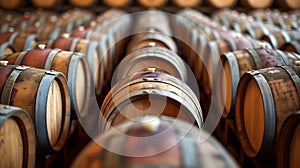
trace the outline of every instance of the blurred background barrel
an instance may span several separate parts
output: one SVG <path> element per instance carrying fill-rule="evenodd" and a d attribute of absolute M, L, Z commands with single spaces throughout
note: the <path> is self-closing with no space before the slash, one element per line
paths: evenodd
<path fill-rule="evenodd" d="M 1 167 L 34 167 L 35 165 L 36 152 L 35 149 L 35 136 L 34 127 L 31 119 L 28 113 L 22 109 L 10 106 L 4 105 L 0 105 L 0 137 L 1 141 L 0 152 L 1 161 L 0 164 Z"/>

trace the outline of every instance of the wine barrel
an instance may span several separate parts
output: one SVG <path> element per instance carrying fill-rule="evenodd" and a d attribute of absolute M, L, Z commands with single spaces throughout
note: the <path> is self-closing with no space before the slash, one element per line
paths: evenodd
<path fill-rule="evenodd" d="M 85 8 L 93 6 L 91 5 L 96 5 L 96 2 L 98 1 L 94 0 L 84 0 L 86 1 L 78 0 L 68 0 L 71 5 L 78 7 Z"/>
<path fill-rule="evenodd" d="M 299 54 L 300 54 L 300 40 L 296 41 L 292 41 L 283 45 L 280 49 L 291 52 L 295 52 Z"/>
<path fill-rule="evenodd" d="M 35 167 L 35 134 L 32 121 L 30 117 L 27 112 L 22 109 L 5 105 L 0 105 L 0 137 L 1 141 L 0 152 L 1 161 L 0 163 L 0 167 Z"/>
<path fill-rule="evenodd" d="M 219 9 L 226 8 L 234 7 L 238 1 L 236 0 L 225 0 L 227 1 L 221 0 L 205 0 L 205 4 L 208 5 L 210 5 L 216 8 L 221 8 Z"/>
<path fill-rule="evenodd" d="M 225 39 L 209 42 L 203 51 L 203 60 L 202 58 L 203 63 L 207 70 L 207 73 L 199 73 L 197 74 L 201 74 L 202 81 L 204 86 L 204 89 L 205 93 L 209 95 L 211 92 L 211 88 L 213 83 L 215 82 L 215 78 L 218 65 L 220 61 L 220 56 L 226 52 L 231 51 L 240 50 L 248 48 L 258 48 L 262 45 L 264 45 L 268 48 L 272 48 L 268 43 L 261 41 L 256 40 L 251 38 L 247 36 L 236 36 L 236 38 L 231 38 Z"/>
<path fill-rule="evenodd" d="M 300 109 L 300 88 L 300 80 L 299 76 L 300 72 L 300 66 L 279 66 L 252 71 L 245 73 L 241 78 L 237 90 L 236 98 L 235 119 L 238 133 L 242 148 L 248 157 L 267 158 L 274 158 L 276 154 L 276 149 L 280 138 L 279 133 L 283 123 L 287 116 Z"/>
<path fill-rule="evenodd" d="M 65 75 L 68 81 L 68 87 L 70 91 L 71 97 L 71 103 L 72 119 L 77 118 L 76 115 L 83 116 L 86 112 L 88 105 L 87 103 L 91 94 L 91 80 L 87 62 L 86 57 L 78 53 L 70 52 L 59 50 L 45 49 L 43 50 L 37 49 L 33 50 L 20 52 L 3 56 L 1 60 L 7 60 L 9 64 L 22 65 L 32 66 L 36 68 L 44 69 L 49 70 L 53 70 L 61 72 Z"/>
<path fill-rule="evenodd" d="M 196 125 L 201 128 L 203 119 L 202 116 L 202 111 L 198 99 L 194 93 L 185 83 L 174 77 L 160 72 L 153 72 L 153 68 L 148 68 L 147 72 L 142 72 L 136 73 L 130 77 L 124 79 L 115 84 L 106 97 L 101 107 L 102 119 L 100 123 L 100 129 L 102 133 L 110 128 L 133 118 L 148 115 L 156 115 L 158 116 L 163 115 L 182 119 Z"/>
<path fill-rule="evenodd" d="M 277 160 L 277 167 L 279 168 L 283 168 L 287 167 L 292 168 L 296 168 L 300 166 L 300 164 L 297 153 L 299 152 L 300 148 L 299 141 L 300 143 L 300 136 L 299 138 L 300 132 L 300 115 L 299 111 L 294 113 L 285 120 L 280 133 L 279 137 L 280 137 L 278 145 Z"/>
<path fill-rule="evenodd" d="M 31 0 L 32 5 L 36 7 L 36 8 L 40 8 L 47 9 L 54 8 L 62 5 L 64 1 L 65 0 Z"/>
<path fill-rule="evenodd" d="M 167 2 L 167 0 L 138 0 L 139 4 L 145 7 L 151 8 L 152 6 L 152 8 L 155 7 L 159 7 L 164 6 Z"/>
<path fill-rule="evenodd" d="M 110 7 L 124 7 L 130 4 L 131 2 L 131 0 L 103 0 L 102 2 L 106 5 Z"/>
<path fill-rule="evenodd" d="M 153 29 L 153 30 L 163 33 L 161 34 L 171 35 L 172 30 L 171 32 L 170 21 L 169 17 L 166 13 L 156 10 L 149 10 L 147 11 L 142 13 L 136 16 L 136 22 L 134 28 L 134 33 L 139 33 Z"/>
<path fill-rule="evenodd" d="M 46 40 L 52 40 L 58 38 L 62 31 L 60 27 L 58 26 L 56 26 L 57 19 L 59 19 L 55 16 L 52 16 L 50 20 L 43 24 L 44 23 L 39 22 L 35 22 L 33 25 L 29 26 L 25 29 L 25 34 L 36 34 L 39 41 Z"/>
<path fill-rule="evenodd" d="M 202 0 L 172 0 L 173 3 L 177 6 L 182 8 L 186 8 L 195 7 L 201 4 L 202 2 Z"/>
<path fill-rule="evenodd" d="M 247 72 L 253 70 L 283 65 L 294 65 L 294 62 L 300 60 L 300 55 L 293 53 L 286 52 L 272 49 L 264 48 L 259 49 L 247 49 L 231 52 L 224 53 L 221 57 L 221 61 L 223 66 L 219 66 L 218 72 L 216 77 L 215 88 L 218 99 L 218 105 L 221 111 L 224 118 L 234 118 L 234 112 L 237 86 L 241 76 Z M 223 107 L 224 101 L 226 106 Z M 224 77 L 223 75 L 222 71 L 224 72 Z M 220 98 L 225 98 L 225 100 Z"/>
<path fill-rule="evenodd" d="M 10 10 L 20 8 L 20 7 L 24 7 L 28 4 L 28 0 L 9 0 L 11 1 L 4 0 L 0 0 L 0 6 L 1 8 Z"/>
<path fill-rule="evenodd" d="M 94 27 L 86 28 L 83 26 L 81 26 L 76 29 L 74 29 L 70 35 L 70 37 L 72 37 L 84 39 L 90 39 L 93 34 L 95 30 L 94 31 Z M 96 41 L 98 41 L 97 39 Z"/>
<path fill-rule="evenodd" d="M 277 1 L 276 5 L 279 7 L 287 7 L 293 9 L 298 9 L 300 8 L 300 4 L 298 0 L 277 0 L 276 3 Z"/>
<path fill-rule="evenodd" d="M 262 39 L 268 42 L 275 48 L 280 48 L 285 44 L 292 41 L 299 40 L 300 40 L 300 31 L 295 30 L 291 30 L 289 31 L 279 31 L 273 32 L 270 34 L 263 37 Z"/>
<path fill-rule="evenodd" d="M 37 69 L 24 66 L 8 65 L 6 66 L 0 66 L 0 96 L 1 94 L 0 103 L 3 104 L 19 107 L 27 111 L 30 115 L 34 123 L 37 142 L 37 150 L 42 152 L 44 154 L 49 154 L 60 149 L 64 146 L 69 129 L 70 121 L 70 97 L 66 79 L 64 75 L 59 72 Z"/>
<path fill-rule="evenodd" d="M 272 33 L 273 32 L 281 30 L 277 27 L 271 25 L 267 25 L 260 23 L 255 23 L 250 25 L 249 23 L 244 23 L 247 30 L 246 29 L 246 33 L 250 35 L 253 38 L 261 40 L 264 39 L 262 38 Z"/>
<path fill-rule="evenodd" d="M 120 125 L 116 129 L 111 129 L 106 133 L 95 138 L 95 141 L 91 142 L 84 148 L 71 165 L 72 168 L 81 167 L 90 167 L 94 166 L 107 168 L 110 167 L 180 167 L 184 168 L 199 167 L 230 167 L 234 168 L 238 166 L 236 162 L 225 149 L 212 135 L 206 140 L 200 140 L 200 135 L 208 134 L 204 131 L 199 132 L 199 129 L 183 121 L 167 117 L 161 117 L 147 116 L 142 118 L 137 118 L 133 121 L 129 121 Z"/>
<path fill-rule="evenodd" d="M 104 81 L 103 76 L 99 70 L 98 71 L 99 64 L 101 60 L 99 53 L 98 44 L 97 42 L 78 38 L 73 38 L 69 37 L 69 34 L 63 34 L 62 37 L 58 38 L 54 40 L 43 41 L 38 43 L 36 47 L 37 48 L 44 44 L 45 48 L 57 49 L 61 49 L 61 50 L 74 52 L 83 53 L 85 56 L 89 66 L 89 72 L 91 72 L 91 76 L 94 83 L 95 89 L 98 90 L 97 86 L 98 87 L 103 85 L 100 84 Z"/>
<path fill-rule="evenodd" d="M 241 5 L 242 6 L 247 8 L 248 7 L 256 9 L 265 9 L 271 7 L 275 0 L 266 0 L 262 1 L 248 0 L 240 0 L 239 2 Z"/>
<path fill-rule="evenodd" d="M 3 55 L 9 54 L 12 53 L 17 52 L 16 48 L 10 44 L 8 43 L 10 42 L 8 42 L 0 44 L 0 56 Z"/>
<path fill-rule="evenodd" d="M 172 37 L 150 29 L 149 32 L 145 32 L 134 35 L 127 47 L 127 54 L 129 54 L 135 50 L 143 48 L 150 47 L 158 46 L 166 48 L 169 50 L 174 51 L 176 54 L 177 52 L 177 47 L 175 43 L 172 38 Z"/>
<path fill-rule="evenodd" d="M 0 33 L 0 43 L 8 42 L 12 45 L 14 45 L 16 50 L 19 51 L 21 51 L 34 48 L 38 40 L 35 34 L 27 34 L 16 32 L 6 31 L 8 32 L 4 32 Z"/>
<path fill-rule="evenodd" d="M 186 66 L 180 57 L 174 52 L 164 48 L 160 47 L 147 47 L 149 48 L 144 48 L 137 50 L 134 51 L 126 56 L 120 63 L 115 71 L 115 81 L 120 81 L 120 80 L 132 75 L 136 72 L 144 71 L 147 68 L 156 68 L 156 70 L 171 75 L 184 82 L 187 83 L 188 81 Z"/>

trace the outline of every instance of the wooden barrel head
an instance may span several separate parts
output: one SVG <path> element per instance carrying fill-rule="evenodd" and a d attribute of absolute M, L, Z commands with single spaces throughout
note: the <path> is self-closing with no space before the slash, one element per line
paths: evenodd
<path fill-rule="evenodd" d="M 260 148 L 262 144 L 264 133 L 265 124 L 264 123 L 265 119 L 264 112 L 264 108 L 263 99 L 261 93 L 260 88 L 255 80 L 251 79 L 249 82 L 245 92 L 244 103 L 243 101 L 244 107 L 244 112 L 243 110 L 245 131 L 249 141 L 250 145 L 253 149 L 255 151 L 259 151 Z"/>
<path fill-rule="evenodd" d="M 130 2 L 131 4 L 131 0 L 103 0 L 103 3 L 107 5 L 107 6 L 114 7 L 123 7 L 129 4 Z"/>
<path fill-rule="evenodd" d="M 210 2 L 214 7 L 218 8 L 222 8 L 231 7 L 235 5 L 237 1 L 238 0 L 210 0 Z"/>
<path fill-rule="evenodd" d="M 83 0 L 85 1 L 79 0 L 68 0 L 71 4 L 77 7 L 84 7 L 82 8 L 87 7 L 89 7 L 93 5 L 94 3 L 95 5 L 96 0 Z"/>
<path fill-rule="evenodd" d="M 299 9 L 300 8 L 300 4 L 299 1 L 295 0 L 285 0 L 285 1 L 288 6 L 289 7 L 293 9 Z"/>
<path fill-rule="evenodd" d="M 184 8 L 195 7 L 201 3 L 203 1 L 201 0 L 173 0 L 174 4 L 180 7 Z"/>
<path fill-rule="evenodd" d="M 23 144 L 23 140 L 21 130 L 16 120 L 12 118 L 8 118 L 3 124 L 0 129 L 0 141 L 1 139 L 0 154 L 1 159 L 0 166 L 3 167 L 23 167 L 23 157 L 23 150 L 24 152 L 23 146 L 27 144 Z"/>
<path fill-rule="evenodd" d="M 233 89 L 232 81 L 231 68 L 229 62 L 225 62 L 223 66 L 224 66 L 224 70 L 225 78 L 223 78 L 222 83 L 224 83 L 223 88 L 220 88 L 223 90 L 222 97 L 226 96 L 225 101 L 225 105 L 224 107 L 226 112 L 232 111 L 231 110 L 231 106 L 232 102 L 231 101 L 233 96 L 232 93 L 233 95 L 232 87 Z"/>
<path fill-rule="evenodd" d="M 12 0 L 8 1 L 4 0 L 0 0 L 0 7 L 4 8 L 5 9 L 15 9 L 19 7 L 20 7 L 21 3 L 22 5 L 22 0 Z"/>
<path fill-rule="evenodd" d="M 57 81 L 54 80 L 51 84 L 49 89 L 46 106 L 47 106 L 46 119 L 47 128 L 48 132 L 49 140 L 51 145 L 54 146 L 58 140 L 60 135 L 63 121 L 63 105 L 62 94 L 60 90 L 60 87 Z"/>
<path fill-rule="evenodd" d="M 138 1 L 142 6 L 147 7 L 159 7 L 164 5 L 165 3 L 166 5 L 166 0 L 138 0 Z"/>
<path fill-rule="evenodd" d="M 36 7 L 39 8 L 43 8 L 47 9 L 52 8 L 60 1 L 62 0 L 31 0 L 32 4 Z"/>
<path fill-rule="evenodd" d="M 258 9 L 264 9 L 269 7 L 273 4 L 274 0 L 269 0 L 259 1 L 251 0 L 247 0 L 247 2 L 250 6 L 250 7 Z"/>
<path fill-rule="evenodd" d="M 78 109 L 84 113 L 83 111 L 85 110 L 84 106 L 85 106 L 87 99 L 90 95 L 86 94 L 85 94 L 87 89 L 91 89 L 87 87 L 90 87 L 86 81 L 87 80 L 86 77 L 86 69 L 85 65 L 81 62 L 79 62 L 77 67 L 76 74 L 76 102 L 78 102 Z"/>

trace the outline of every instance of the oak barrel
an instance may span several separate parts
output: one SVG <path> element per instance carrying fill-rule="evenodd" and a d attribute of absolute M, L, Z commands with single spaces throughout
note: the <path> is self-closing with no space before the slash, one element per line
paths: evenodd
<path fill-rule="evenodd" d="M 7 42 L 0 44 L 0 55 L 4 55 L 12 53 L 17 52 L 16 48 L 8 42 Z"/>
<path fill-rule="evenodd" d="M 274 158 L 276 154 L 276 149 L 280 138 L 279 133 L 283 123 L 287 116 L 300 109 L 300 80 L 299 76 L 300 72 L 300 66 L 279 66 L 277 67 L 273 67 L 247 72 L 241 78 L 237 90 L 236 98 L 235 119 L 238 133 L 242 148 L 248 157 L 267 158 Z"/>
<path fill-rule="evenodd" d="M 203 52 L 203 60 L 202 58 L 203 63 L 207 70 L 207 73 L 198 73 L 202 75 L 202 81 L 204 86 L 204 90 L 206 94 L 210 94 L 211 92 L 212 85 L 215 81 L 216 73 L 218 66 L 220 62 L 220 56 L 226 52 L 231 51 L 240 50 L 248 48 L 258 48 L 262 45 L 266 46 L 268 48 L 272 48 L 267 42 L 259 41 L 254 39 L 247 36 L 237 36 L 236 38 L 232 38 L 214 41 L 208 43 Z"/>
<path fill-rule="evenodd" d="M 0 66 L 0 103 L 3 104 L 19 107 L 27 111 L 30 115 L 34 123 L 37 141 L 37 150 L 43 152 L 43 154 L 49 154 L 62 148 L 66 141 L 66 138 L 69 130 L 70 120 L 70 97 L 66 79 L 62 73 L 58 72 L 32 68 L 24 66 L 9 65 L 5 66 Z"/>
<path fill-rule="evenodd" d="M 9 44 L 13 45 L 17 51 L 21 51 L 34 48 L 38 40 L 36 35 L 34 34 L 21 33 L 17 32 L 9 31 L 4 32 L 0 33 L 0 43 L 9 42 Z"/>
<path fill-rule="evenodd" d="M 149 48 L 144 48 L 134 51 L 126 56 L 125 57 L 118 66 L 115 71 L 114 81 L 118 81 L 132 75 L 136 72 L 144 71 L 148 68 L 154 68 L 158 71 L 171 75 L 186 83 L 188 82 L 188 78 L 186 66 L 180 57 L 174 52 L 162 47 L 147 47 Z"/>
<path fill-rule="evenodd" d="M 0 105 L 0 138 L 1 142 L 0 149 L 0 159 L 1 157 L 0 167 L 35 167 L 35 159 L 36 155 L 35 150 L 35 136 L 34 127 L 31 119 L 28 113 L 22 109 L 15 107 L 4 105 Z"/>
<path fill-rule="evenodd" d="M 283 45 L 281 48 L 283 50 L 291 52 L 295 52 L 299 54 L 300 54 L 300 40 L 296 41 L 292 41 Z"/>
<path fill-rule="evenodd" d="M 72 168 L 81 167 L 102 167 L 106 168 L 111 167 L 180 167 L 184 168 L 201 167 L 230 167 L 234 168 L 239 166 L 233 158 L 219 142 L 212 136 L 205 140 L 201 139 L 201 135 L 206 135 L 206 131 L 201 131 L 196 127 L 186 122 L 172 118 L 163 116 L 163 117 L 146 116 L 142 118 L 135 118 L 134 121 L 129 121 L 116 127 L 116 129 L 112 129 L 105 133 L 95 138 L 95 141 L 89 143 L 80 153 L 72 164 Z"/>
<path fill-rule="evenodd" d="M 279 137 L 280 137 L 278 145 L 277 161 L 277 165 L 279 168 L 283 168 L 287 167 L 292 168 L 296 168 L 300 166 L 300 161 L 298 157 L 298 154 L 300 150 L 300 146 L 299 141 L 300 143 L 300 136 L 299 138 L 300 132 L 300 115 L 299 111 L 294 113 L 285 120 L 281 129 L 281 131 Z"/>
<path fill-rule="evenodd" d="M 83 53 L 86 58 L 87 62 L 88 62 L 90 75 L 91 76 L 94 83 L 95 89 L 98 90 L 98 87 L 102 87 L 102 84 L 104 80 L 104 76 L 100 73 L 103 73 L 98 69 L 101 60 L 99 52 L 99 47 L 97 42 L 78 38 L 68 37 L 71 35 L 67 34 L 65 34 L 60 37 L 54 40 L 43 41 L 38 43 L 36 47 L 37 48 L 44 45 L 46 49 L 47 48 L 56 49 L 61 49 L 61 50 L 74 52 Z"/>
<path fill-rule="evenodd" d="M 38 49 L 33 50 L 25 51 L 2 56 L 1 60 L 7 60 L 9 64 L 21 65 L 25 65 L 48 70 L 54 70 L 63 73 L 66 77 L 68 81 L 68 87 L 70 91 L 71 97 L 71 104 L 72 118 L 77 118 L 77 115 L 82 116 L 86 113 L 87 108 L 88 104 L 86 103 L 91 95 L 92 88 L 92 84 L 89 71 L 88 64 L 86 58 L 82 55 L 78 53 L 71 52 L 59 50 L 47 49 L 42 50 Z"/>
<path fill-rule="evenodd" d="M 177 53 L 177 47 L 174 41 L 171 36 L 166 35 L 154 30 L 155 29 L 149 29 L 151 30 L 147 31 L 137 34 L 135 34 L 127 46 L 127 55 L 135 50 L 148 47 L 152 47 L 157 46 L 164 47 L 168 49 Z"/>
<path fill-rule="evenodd" d="M 281 48 L 283 45 L 292 41 L 300 40 L 300 31 L 294 30 L 286 31 L 282 30 L 280 31 L 275 31 L 263 37 L 262 39 L 268 42 L 275 48 Z"/>
<path fill-rule="evenodd" d="M 154 115 L 158 116 L 163 115 L 182 119 L 196 125 L 201 128 L 203 123 L 202 112 L 198 99 L 192 90 L 183 82 L 172 76 L 158 72 L 153 72 L 151 68 L 147 70 L 149 71 L 136 73 L 130 77 L 116 83 L 110 91 L 103 102 L 101 109 L 102 119 L 100 123 L 100 129 L 103 132 L 109 129 L 109 128 L 133 118 L 148 115 Z"/>
<path fill-rule="evenodd" d="M 258 49 L 247 49 L 236 51 L 224 53 L 221 57 L 221 61 L 223 66 L 219 66 L 217 73 L 215 85 L 216 93 L 218 98 L 218 105 L 221 111 L 224 118 L 234 118 L 234 112 L 237 86 L 241 76 L 248 71 L 277 66 L 284 65 L 294 65 L 296 61 L 300 61 L 300 55 L 293 53 L 286 52 L 279 50 L 264 48 L 260 48 Z M 225 100 L 225 105 L 223 109 L 222 104 Z M 221 73 L 222 70 L 225 73 Z M 224 99 L 220 98 L 226 98 Z"/>

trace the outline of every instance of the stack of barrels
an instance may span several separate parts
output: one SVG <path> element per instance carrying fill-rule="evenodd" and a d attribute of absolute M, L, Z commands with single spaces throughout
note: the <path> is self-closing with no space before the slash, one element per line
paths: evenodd
<path fill-rule="evenodd" d="M 1 43 L 0 89 L 1 118 L 0 122 L 1 126 L 1 167 L 26 167 L 43 166 L 45 157 L 63 150 L 75 127 L 78 127 L 78 118 L 84 118 L 90 107 L 91 97 L 99 96 L 105 83 L 109 81 L 114 64 L 121 56 L 126 38 L 122 38 L 128 33 L 131 20 L 124 11 L 115 9 L 109 10 L 97 17 L 92 13 L 75 9 L 61 14 L 43 11 L 26 12 L 22 15 L 18 13 L 6 13 L 1 16 L 1 31 L 0 35 Z M 105 28 L 107 25 L 110 29 Z"/>
<path fill-rule="evenodd" d="M 299 124 L 298 115 L 300 99 L 299 76 L 300 54 L 297 50 L 297 43 L 300 38 L 299 23 L 297 13 L 282 13 L 277 11 L 253 12 L 250 16 L 236 11 L 224 10 L 213 15 L 212 19 L 195 10 L 183 10 L 173 22 L 179 25 L 175 30 L 178 35 L 187 32 L 182 43 L 182 52 L 186 57 L 189 64 L 194 70 L 196 77 L 203 86 L 203 91 L 212 101 L 210 106 L 215 106 L 222 117 L 219 126 L 216 130 L 217 137 L 230 149 L 235 148 L 235 155 L 243 166 L 248 165 L 242 155 L 238 144 L 240 144 L 243 154 L 252 159 L 253 165 L 262 166 L 265 162 L 270 167 L 272 159 L 277 159 L 277 163 L 282 167 L 299 167 L 299 161 L 296 157 L 299 146 L 299 139 L 297 135 Z M 232 142 L 232 137 L 236 137 L 237 141 Z"/>
<path fill-rule="evenodd" d="M 150 10 L 133 17 L 136 19 L 133 35 L 127 47 L 125 58 L 120 62 L 114 73 L 112 84 L 112 88 L 108 94 L 102 104 L 101 110 L 102 118 L 99 122 L 100 132 L 100 136 L 94 139 L 79 155 L 73 164 L 73 167 L 90 167 L 94 166 L 103 167 L 162 167 L 208 167 L 212 166 L 225 167 L 234 167 L 238 166 L 228 153 L 224 151 L 223 147 L 211 137 L 206 140 L 199 137 L 205 137 L 206 133 L 202 128 L 203 124 L 202 111 L 197 96 L 187 84 L 189 80 L 187 73 L 186 66 L 177 53 L 178 51 L 176 43 L 171 36 L 172 32 L 169 21 L 169 16 L 162 12 L 154 10 Z M 157 22 L 161 22 L 158 26 Z"/>
<path fill-rule="evenodd" d="M 200 7 L 228 8 L 237 7 L 260 9 L 263 9 L 272 7 L 289 8 L 296 9 L 300 7 L 299 1 L 295 0 L 266 0 L 262 1 L 248 0 L 225 0 L 227 1 L 221 0 L 169 0 L 171 1 L 165 0 L 101 0 L 103 1 L 95 0 L 87 0 L 83 1 L 77 0 L 50 0 L 46 2 L 38 0 L 14 0 L 8 1 L 4 0 L 0 0 L 0 7 L 6 9 L 14 9 L 33 6 L 37 8 L 51 9 L 56 8 L 62 6 L 69 6 L 71 5 L 75 7 L 87 8 L 91 8 L 95 6 L 102 6 L 118 8 L 123 7 L 136 6 L 140 6 L 148 8 L 170 6 L 183 8 Z"/>
<path fill-rule="evenodd" d="M 0 167 L 49 167 L 53 166 L 78 167 L 238 167 L 235 158 L 242 167 L 260 166 L 300 167 L 298 156 L 300 147 L 300 11 L 281 12 L 277 10 L 257 10 L 244 13 L 227 9 L 220 10 L 208 16 L 192 8 L 212 7 L 216 8 L 237 7 L 261 9 L 280 6 L 284 9 L 300 8 L 299 0 L 266 0 L 261 2 L 250 0 L 136 0 L 104 0 L 100 2 L 96 0 L 50 0 L 46 2 L 38 0 L 0 0 Z M 153 9 L 131 14 L 118 8 L 128 9 L 130 4 Z M 79 153 L 80 148 L 74 153 L 69 148 L 86 145 L 88 142 L 81 142 L 82 135 L 94 139 Z M 169 5 L 175 8 L 175 15 L 165 13 L 153 8 L 161 8 Z M 214 134 L 230 153 L 209 133 L 217 124 Z M 19 9 L 32 6 L 40 9 L 15 11 L 10 9 Z M 55 9 L 62 4 L 60 10 L 71 9 L 59 13 L 45 9 Z M 70 5 L 81 8 L 70 9 Z M 57 163 L 52 165 L 54 159 Z"/>

